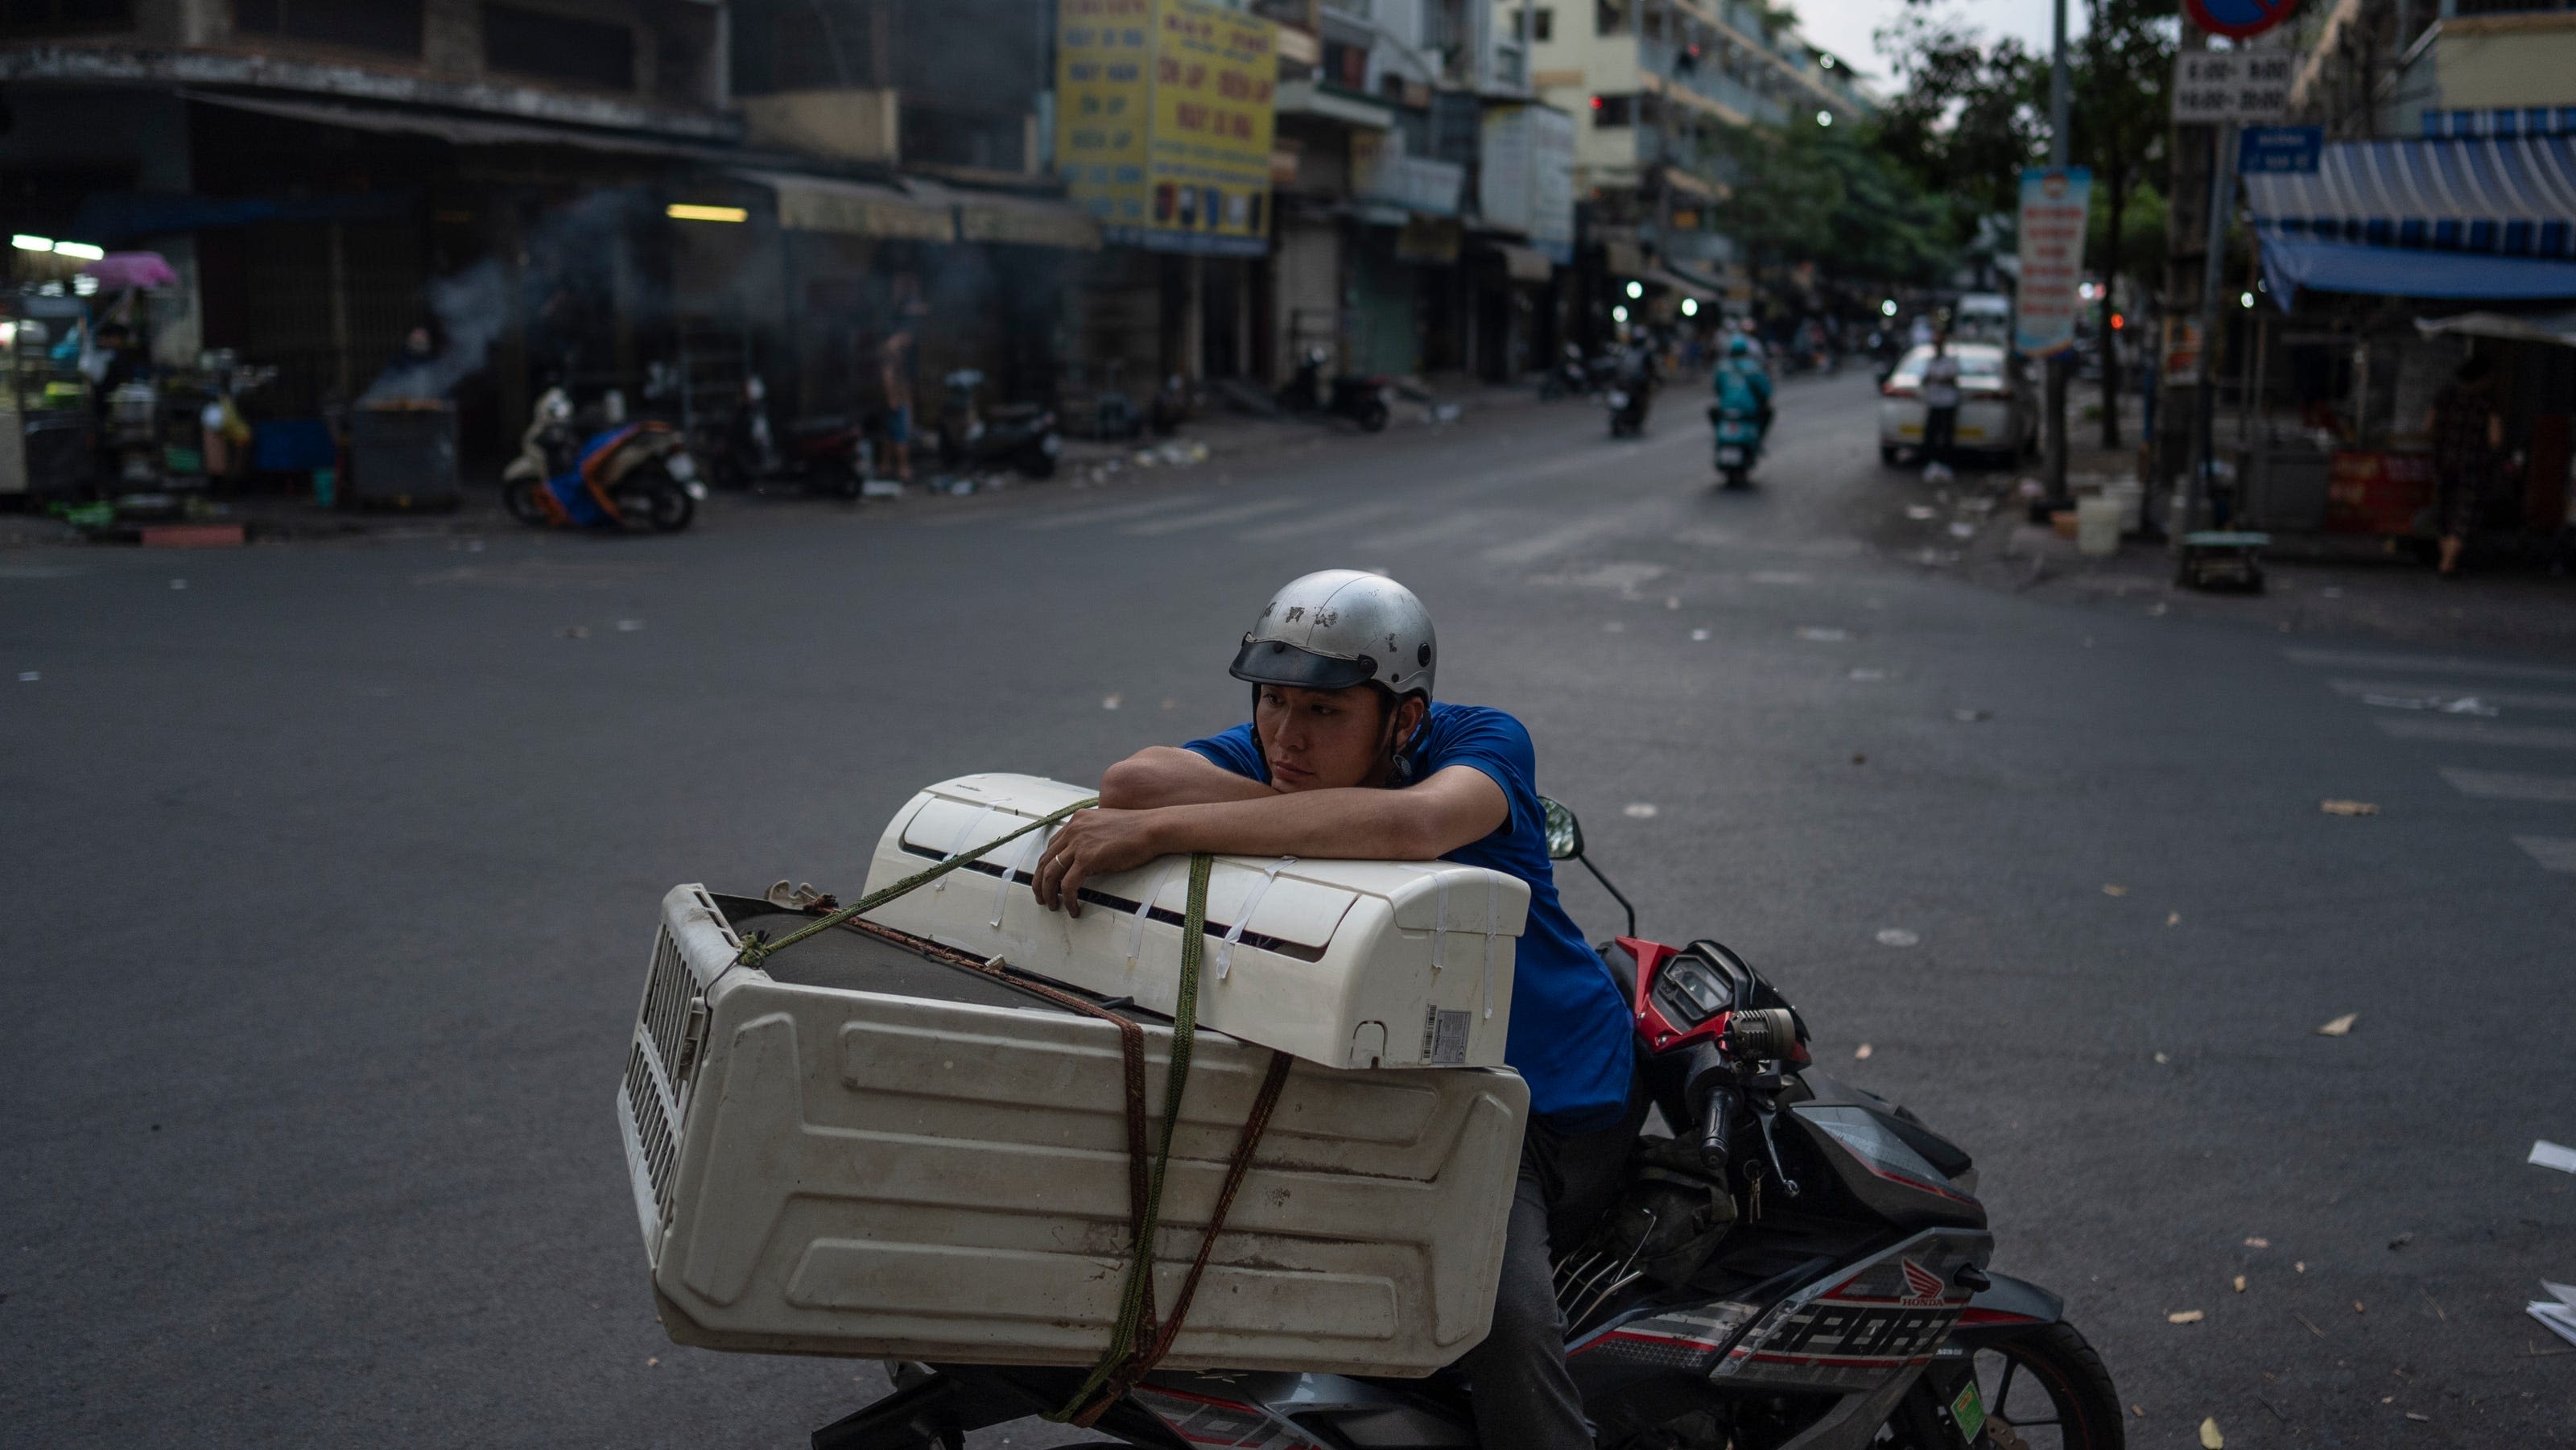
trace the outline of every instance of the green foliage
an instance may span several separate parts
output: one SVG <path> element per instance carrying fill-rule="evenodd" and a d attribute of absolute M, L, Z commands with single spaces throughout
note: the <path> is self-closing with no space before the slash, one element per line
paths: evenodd
<path fill-rule="evenodd" d="M 2086 247 L 2088 266 L 2109 276 L 2115 258 L 2118 274 L 2152 290 L 2160 285 L 2167 254 L 2167 202 L 2161 190 L 2143 181 L 2135 184 L 2126 197 L 2116 250 L 2111 235 L 2110 190 L 2098 182 L 2091 194 Z"/>
<path fill-rule="evenodd" d="M 1942 270 L 1951 250 L 1943 230 L 1944 208 L 1889 158 L 1874 132 L 1865 126 L 1726 127 L 1717 140 L 1731 177 L 1731 191 L 1714 209 L 1721 228 L 1744 248 L 1757 271 L 1812 262 L 1828 277 L 1862 283 L 1930 281 Z"/>

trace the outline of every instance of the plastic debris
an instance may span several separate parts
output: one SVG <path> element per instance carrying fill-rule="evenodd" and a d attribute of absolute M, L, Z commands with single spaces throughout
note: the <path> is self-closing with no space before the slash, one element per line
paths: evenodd
<path fill-rule="evenodd" d="M 2399 1234 L 2389 1242 L 2388 1247 L 2392 1252 L 2403 1248 L 2415 1238 L 2415 1234 L 2410 1231 Z"/>
<path fill-rule="evenodd" d="M 1640 819 L 1652 819 L 1658 814 L 1658 808 L 1652 803 L 1635 802 L 1626 804 L 1623 808 L 1623 815 L 1629 818 Z"/>
<path fill-rule="evenodd" d="M 2124 897 L 2129 894 L 2129 890 L 2126 886 L 2113 884 L 2106 884 L 2101 888 L 2104 895 L 2115 897 Z"/>
<path fill-rule="evenodd" d="M 2169 927 L 2179 925 L 2181 918 L 2178 911 L 2169 911 L 2165 924 Z"/>
<path fill-rule="evenodd" d="M 2358 1013 L 2347 1013 L 2332 1019 L 2315 1029 L 2317 1035 L 2332 1037 L 2342 1037 L 2348 1035 L 2357 1021 Z"/>
<path fill-rule="evenodd" d="M 2195 1309 L 2168 1313 L 2167 1319 L 2170 1324 L 2183 1325 L 2201 1322 L 2205 1317 L 2204 1311 Z"/>
<path fill-rule="evenodd" d="M 1704 628 L 1691 630 L 1691 639 L 1695 642 L 1705 642 L 1711 638 L 1711 631 Z"/>
<path fill-rule="evenodd" d="M 2576 1345 L 2576 1287 L 2544 1280 L 2541 1284 L 2551 1299 L 2530 1302 L 2526 1308 L 2529 1314 L 2571 1345 Z"/>
<path fill-rule="evenodd" d="M 2153 1061 L 2157 1064 L 2162 1065 L 2169 1064 L 2170 1060 L 2169 1056 L 2165 1052 L 2159 1051 L 2153 1054 Z"/>
<path fill-rule="evenodd" d="M 1797 633 L 1800 638 L 1815 642 L 1843 642 L 1850 638 L 1849 631 L 1838 627 L 1818 626 L 1806 626 L 1798 628 Z"/>
<path fill-rule="evenodd" d="M 898 498 L 904 495 L 905 485 L 898 479 L 887 479 L 871 478 L 863 481 L 861 487 L 861 498 Z"/>
<path fill-rule="evenodd" d="M 2199 1428 L 2199 1442 L 2204 1450 L 2223 1450 L 2225 1443 L 2223 1435 L 2214 1417 L 2205 1417 Z"/>
<path fill-rule="evenodd" d="M 2294 1261 L 2294 1271 L 2304 1275 L 2305 1269 L 2304 1261 Z"/>
<path fill-rule="evenodd" d="M 1123 702 L 1123 696 L 1116 694 L 1109 694 L 1102 699 L 1101 706 L 1104 710 L 1114 711 L 1120 708 Z"/>
<path fill-rule="evenodd" d="M 2327 799 L 2320 802 L 2320 810 L 2327 814 L 2346 817 L 2373 816 L 2379 813 L 2379 807 L 2374 803 L 2345 799 Z"/>
<path fill-rule="evenodd" d="M 644 621 L 636 619 L 621 619 L 616 622 L 615 627 L 618 632 L 629 633 L 641 631 L 645 626 Z"/>
<path fill-rule="evenodd" d="M 1905 511 L 1908 518 L 1917 521 L 1929 521 L 1936 517 L 1937 511 L 1932 505 L 1917 504 L 1907 506 Z"/>
<path fill-rule="evenodd" d="M 2556 1169 L 2563 1172 L 2576 1173 L 2576 1149 L 2543 1138 L 2534 1142 L 2526 1161 L 2530 1164 Z M 32 678 L 32 674 L 25 674 L 22 679 Z"/>
<path fill-rule="evenodd" d="M 1913 947 L 1919 943 L 1920 937 L 1916 932 L 1903 928 L 1892 927 L 1879 930 L 1876 934 L 1876 939 L 1880 945 L 1900 948 Z"/>
<path fill-rule="evenodd" d="M 1886 670 L 1875 668 L 1854 668 L 1849 673 L 1849 678 L 1854 681 L 1863 682 L 1883 681 L 1886 677 Z"/>
<path fill-rule="evenodd" d="M 2257 1249 L 2267 1249 L 2271 1246 L 2268 1238 L 2257 1236 L 2249 1236 L 2243 1241 L 2244 1246 Z"/>
<path fill-rule="evenodd" d="M 1874 1049 L 1871 1044 L 1863 1043 L 1856 1048 L 1854 1055 L 1856 1060 L 1867 1060 L 1873 1055 Z"/>
<path fill-rule="evenodd" d="M 33 683 L 41 680 L 41 672 L 32 670 L 18 672 L 17 680 L 22 683 Z"/>
<path fill-rule="evenodd" d="M 2242 1274 L 2233 1277 L 2232 1284 L 2234 1292 L 2241 1294 L 2245 1292 L 2247 1287 L 2247 1278 Z"/>

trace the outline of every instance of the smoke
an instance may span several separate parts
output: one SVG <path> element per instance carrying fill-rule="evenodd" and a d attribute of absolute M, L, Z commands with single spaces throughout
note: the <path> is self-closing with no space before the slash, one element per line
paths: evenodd
<path fill-rule="evenodd" d="M 403 401 L 435 401 L 443 399 L 465 378 L 481 370 L 507 321 L 507 292 L 500 266 L 488 259 L 454 275 L 432 281 L 424 291 L 427 305 L 445 336 L 445 348 L 426 358 L 400 358 L 385 369 L 358 400 L 360 407 Z"/>

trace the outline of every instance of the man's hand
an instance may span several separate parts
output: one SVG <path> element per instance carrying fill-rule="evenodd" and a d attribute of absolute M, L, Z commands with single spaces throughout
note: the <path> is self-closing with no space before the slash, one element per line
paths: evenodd
<path fill-rule="evenodd" d="M 1134 869 L 1169 850 L 1159 842 L 1154 811 L 1100 808 L 1077 812 L 1054 831 L 1036 867 L 1032 889 L 1042 907 L 1065 910 L 1073 918 L 1080 915 L 1079 890 L 1087 877 Z"/>
<path fill-rule="evenodd" d="M 1153 745 L 1110 767 L 1103 775 L 1098 793 L 1103 806 L 1112 809 L 1143 809 L 1175 805 L 1263 799 L 1280 794 L 1270 786 L 1228 770 L 1188 749 Z"/>

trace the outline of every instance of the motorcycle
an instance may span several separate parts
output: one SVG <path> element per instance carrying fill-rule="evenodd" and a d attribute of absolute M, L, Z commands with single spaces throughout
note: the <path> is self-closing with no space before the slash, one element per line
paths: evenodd
<path fill-rule="evenodd" d="M 1604 395 L 1604 405 L 1607 413 L 1611 438 L 1642 436 L 1655 383 L 1651 368 L 1642 361 L 1633 359 L 1624 360 Z"/>
<path fill-rule="evenodd" d="M 643 527 L 658 533 L 686 529 L 707 491 L 682 440 L 666 424 L 617 422 L 582 436 L 568 395 L 558 386 L 542 394 L 517 456 L 503 471 L 503 501 L 511 515 L 530 525 L 560 527 Z"/>
<path fill-rule="evenodd" d="M 744 379 L 733 411 L 719 423 L 701 430 L 708 471 L 717 487 L 741 491 L 772 480 L 800 483 L 809 491 L 846 499 L 860 498 L 868 475 L 869 448 L 864 425 L 844 417 L 822 417 L 800 420 L 790 426 L 783 443 L 768 417 L 764 379 L 755 374 Z"/>
<path fill-rule="evenodd" d="M 1327 385 L 1322 371 L 1328 356 L 1323 348 L 1311 348 L 1303 354 L 1292 380 L 1280 390 L 1279 401 L 1291 413 L 1319 412 L 1352 420 L 1366 433 L 1383 430 L 1390 420 L 1394 391 L 1391 380 L 1383 376 L 1333 375 Z"/>
<path fill-rule="evenodd" d="M 1063 445 L 1054 412 L 1033 403 L 982 409 L 978 399 L 985 375 L 978 369 L 960 369 L 943 378 L 947 401 L 938 432 L 941 466 L 953 471 L 1008 464 L 1032 479 L 1052 476 Z"/>
<path fill-rule="evenodd" d="M 1706 414 L 1714 428 L 1714 463 L 1728 489 L 1741 489 L 1748 486 L 1750 473 L 1761 457 L 1762 432 L 1758 416 L 1739 408 L 1712 405 Z"/>
<path fill-rule="evenodd" d="M 1585 396 L 1599 389 L 1606 380 L 1608 360 L 1587 358 L 1579 346 L 1567 342 L 1557 364 L 1542 377 L 1539 389 L 1541 401 L 1551 401 L 1568 396 Z"/>
<path fill-rule="evenodd" d="M 1677 947 L 1637 937 L 1634 910 L 1586 856 L 1574 814 L 1543 800 L 1550 857 L 1581 862 L 1627 910 L 1627 934 L 1597 948 L 1632 1010 L 1647 1088 L 1675 1136 L 1640 1136 L 1624 1197 L 1555 1274 L 1569 1369 L 1604 1450 L 2121 1450 L 2121 1404 L 2107 1370 L 2050 1291 L 1989 1269 L 1993 1247 L 1971 1157 L 1904 1108 L 1827 1076 L 1813 1064 L 1804 1017 L 1735 951 L 1705 938 Z M 1103 1442 L 1163 1450 L 1232 1445 L 1268 1450 L 1473 1450 L 1477 1443 L 1468 1387 L 1450 1370 L 1417 1381 L 1312 1373 L 1171 1370 L 1148 1373 L 1096 1420 Z M 896 1363 L 893 1393 L 812 1435 L 815 1450 L 959 1450 L 966 1432 L 1062 1407 L 1087 1377 L 1080 1368 Z"/>

